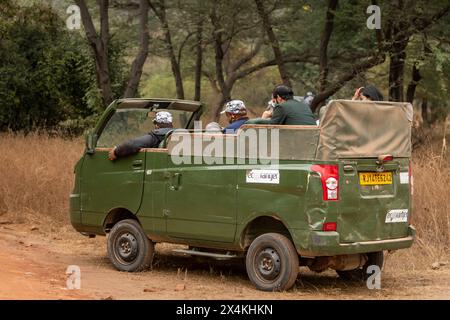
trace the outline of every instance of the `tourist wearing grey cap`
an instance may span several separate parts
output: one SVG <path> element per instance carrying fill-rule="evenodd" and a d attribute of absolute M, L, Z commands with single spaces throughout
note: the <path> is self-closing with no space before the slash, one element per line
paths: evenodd
<path fill-rule="evenodd" d="M 233 100 L 228 102 L 225 106 L 225 110 L 222 111 L 221 114 L 226 114 L 227 118 L 229 122 L 229 125 L 223 129 L 223 133 L 231 134 L 236 133 L 239 128 L 250 119 L 247 116 L 247 110 L 245 105 L 243 101 L 239 100 Z"/>
<path fill-rule="evenodd" d="M 138 153 L 142 148 L 157 148 L 168 132 L 173 131 L 173 121 L 172 116 L 169 112 L 163 111 L 159 111 L 156 115 L 153 121 L 155 125 L 155 129 L 154 129 L 146 135 L 141 137 L 135 138 L 123 143 L 118 146 L 114 147 L 109 153 L 109 159 L 112 161 L 118 158 L 125 157 L 134 154 Z"/>

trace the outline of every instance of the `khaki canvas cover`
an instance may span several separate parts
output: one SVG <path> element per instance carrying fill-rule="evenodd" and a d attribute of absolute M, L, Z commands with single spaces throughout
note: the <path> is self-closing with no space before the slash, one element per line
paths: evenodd
<path fill-rule="evenodd" d="M 384 154 L 390 154 L 396 157 L 411 157 L 411 128 L 413 116 L 413 109 L 410 103 L 334 100 L 320 111 L 320 136 L 316 156 L 316 160 L 335 160 L 345 158 L 364 158 L 377 157 Z"/>

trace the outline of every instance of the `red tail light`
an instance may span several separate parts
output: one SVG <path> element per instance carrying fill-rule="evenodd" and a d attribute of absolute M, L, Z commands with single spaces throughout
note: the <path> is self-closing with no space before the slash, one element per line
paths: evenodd
<path fill-rule="evenodd" d="M 311 165 L 311 171 L 319 173 L 322 183 L 323 196 L 323 200 L 328 201 L 337 201 L 339 198 L 339 180 L 338 165 Z"/>
<path fill-rule="evenodd" d="M 337 223 L 335 222 L 326 222 L 328 223 L 324 223 L 323 226 L 322 230 L 325 231 L 336 231 L 337 229 Z"/>
<path fill-rule="evenodd" d="M 394 157 L 391 155 L 380 155 L 378 158 L 378 159 L 377 163 L 379 164 L 383 164 L 387 162 L 393 161 Z"/>

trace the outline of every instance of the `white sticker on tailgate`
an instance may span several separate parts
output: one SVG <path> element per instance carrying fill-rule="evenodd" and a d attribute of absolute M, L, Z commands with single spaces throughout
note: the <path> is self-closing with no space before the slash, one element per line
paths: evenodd
<path fill-rule="evenodd" d="M 407 222 L 408 216 L 408 209 L 397 209 L 395 210 L 391 210 L 387 213 L 385 221 L 385 223 L 394 223 Z"/>
<path fill-rule="evenodd" d="M 279 170 L 249 170 L 251 171 L 247 171 L 246 182 L 249 183 L 257 183 L 274 184 L 278 184 L 280 183 L 280 179 Z"/>
<path fill-rule="evenodd" d="M 409 182 L 409 172 L 400 172 L 400 183 L 403 184 L 408 184 Z"/>

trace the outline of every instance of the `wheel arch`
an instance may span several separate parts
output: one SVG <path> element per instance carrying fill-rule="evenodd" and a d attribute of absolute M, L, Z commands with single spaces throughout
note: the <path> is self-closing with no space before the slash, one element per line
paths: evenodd
<path fill-rule="evenodd" d="M 266 215 L 262 216 L 258 216 L 247 222 L 245 227 L 240 235 L 239 244 L 246 251 L 254 239 L 263 234 L 268 233 L 277 233 L 281 234 L 285 236 L 292 242 L 295 248 L 295 244 L 291 235 L 286 225 L 278 216 L 274 215 L 271 216 Z"/>
<path fill-rule="evenodd" d="M 115 208 L 111 210 L 110 210 L 103 222 L 103 229 L 105 233 L 109 233 L 113 226 L 120 221 L 128 219 L 132 219 L 136 221 L 140 224 L 140 222 L 136 215 L 134 214 L 129 210 L 125 208 Z"/>

